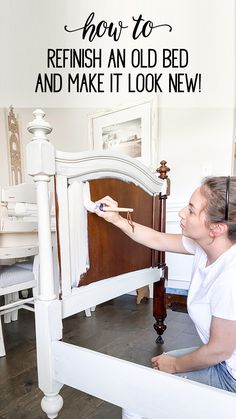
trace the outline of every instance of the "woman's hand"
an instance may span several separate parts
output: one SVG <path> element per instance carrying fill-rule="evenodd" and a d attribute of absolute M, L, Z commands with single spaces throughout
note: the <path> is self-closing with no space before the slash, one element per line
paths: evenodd
<path fill-rule="evenodd" d="M 164 354 L 154 357 L 151 359 L 153 368 L 165 372 L 173 374 L 177 372 L 176 369 L 176 357 L 171 356 L 163 353 Z"/>
<path fill-rule="evenodd" d="M 98 207 L 95 211 L 95 213 L 99 216 L 103 218 L 107 221 L 111 223 L 116 224 L 122 217 L 120 216 L 118 212 L 114 212 L 110 211 L 109 212 L 101 211 Z M 114 207 L 118 207 L 118 203 L 111 198 L 110 196 L 107 196 L 95 202 L 98 206 L 101 204 L 103 204 L 111 208 Z"/>

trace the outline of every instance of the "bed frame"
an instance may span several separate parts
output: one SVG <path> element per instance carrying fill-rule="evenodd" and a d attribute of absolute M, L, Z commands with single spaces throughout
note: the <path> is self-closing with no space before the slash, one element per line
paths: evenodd
<path fill-rule="evenodd" d="M 28 129 L 33 135 L 32 141 L 27 145 L 27 167 L 37 186 L 40 269 L 39 297 L 35 304 L 38 373 L 39 386 L 44 394 L 41 405 L 48 418 L 56 418 L 64 402 L 59 394 L 61 387 L 65 384 L 151 419 L 178 417 L 188 419 L 191 407 L 191 419 L 229 417 L 236 405 L 235 395 L 221 391 L 87 349 L 62 342 L 62 319 L 133 290 L 154 283 L 154 306 L 155 328 L 160 337 L 165 329 L 164 320 L 166 315 L 164 299 L 164 280 L 166 273 L 164 254 L 140 247 L 103 220 L 92 214 L 87 215 L 83 199 L 84 183 L 89 182 L 92 201 L 107 194 L 114 196 L 122 206 L 135 207 L 134 219 L 164 232 L 165 226 L 165 206 L 167 182 L 151 172 L 135 159 L 106 153 L 68 153 L 56 152 L 47 137 L 53 128 L 44 120 L 45 113 L 39 109 L 34 112 L 35 119 L 29 124 Z M 48 191 L 51 177 L 55 177 L 57 204 L 61 278 L 61 296 L 57 297 L 54 288 Z M 163 163 L 159 176 L 166 179 L 166 170 Z M 113 377 L 110 381 L 110 370 Z M 113 262 L 119 260 L 119 264 Z"/>

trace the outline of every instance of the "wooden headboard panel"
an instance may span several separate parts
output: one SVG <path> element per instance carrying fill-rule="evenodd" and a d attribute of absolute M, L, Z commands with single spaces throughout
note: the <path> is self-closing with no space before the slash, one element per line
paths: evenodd
<path fill-rule="evenodd" d="M 88 228 L 90 269 L 81 278 L 80 285 L 86 285 L 92 282 L 129 272 L 154 266 L 154 251 L 134 242 L 118 229 L 95 214 L 89 212 L 88 217 Z M 152 196 L 136 185 L 117 179 L 106 178 L 93 180 L 89 182 L 92 201 L 95 201 L 107 195 L 118 201 L 120 206 L 135 208 L 132 217 L 135 221 L 150 227 L 154 228 L 154 220 L 160 220 L 159 213 L 160 207 L 159 202 L 159 197 Z M 157 224 L 156 228 L 161 228 Z"/>
<path fill-rule="evenodd" d="M 98 154 L 93 152 L 76 154 L 57 152 L 56 161 L 56 195 L 58 199 L 58 225 L 61 266 L 62 292 L 63 296 L 69 295 L 71 287 L 85 285 L 122 274 L 152 267 L 164 267 L 164 253 L 156 252 L 134 242 L 115 227 L 100 218 L 95 214 L 86 211 L 83 201 L 83 182 L 89 182 L 91 199 L 95 201 L 109 195 L 125 207 L 130 207 L 134 209 L 133 217 L 134 221 L 161 231 L 165 230 L 165 215 L 166 183 L 161 179 L 166 179 L 166 173 L 168 169 L 163 161 L 159 170 L 159 177 L 136 160 L 126 156 L 102 152 Z"/>

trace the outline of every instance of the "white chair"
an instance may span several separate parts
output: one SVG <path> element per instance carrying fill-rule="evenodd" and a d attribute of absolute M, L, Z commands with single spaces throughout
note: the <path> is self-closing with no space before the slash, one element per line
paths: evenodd
<path fill-rule="evenodd" d="M 6 356 L 1 319 L 4 315 L 4 322 L 7 323 L 18 319 L 18 310 L 22 308 L 34 311 L 32 304 L 35 298 L 37 291 L 37 280 L 39 267 L 37 253 L 38 255 L 37 232 L 36 199 L 35 184 L 22 184 L 1 189 L 0 238 L 0 297 L 2 297 L 3 305 L 0 305 L 0 356 Z M 19 298 L 19 292 L 33 289 L 33 296 L 22 299 Z"/>

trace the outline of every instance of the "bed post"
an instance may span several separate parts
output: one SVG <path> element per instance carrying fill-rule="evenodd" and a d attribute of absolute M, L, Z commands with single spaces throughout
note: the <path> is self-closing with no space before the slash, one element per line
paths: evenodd
<path fill-rule="evenodd" d="M 164 323 L 167 314 L 166 311 L 165 284 L 165 280 L 168 279 L 168 268 L 165 262 L 165 252 L 158 252 L 158 262 L 157 264 L 160 269 L 162 269 L 162 274 L 159 281 L 154 284 L 153 307 L 153 315 L 156 321 L 153 326 L 158 335 L 156 339 L 156 343 L 164 344 L 164 341 L 162 335 L 166 329 L 166 325 Z M 159 177 L 167 182 L 166 189 L 166 194 L 163 195 L 159 194 L 160 205 L 159 220 L 155 220 L 157 229 L 162 232 L 165 232 L 166 220 L 166 201 L 167 197 L 170 193 L 170 181 L 167 174 L 170 170 L 166 165 L 166 161 L 162 159 L 161 165 L 157 170 Z"/>
<path fill-rule="evenodd" d="M 38 379 L 40 389 L 45 393 L 41 403 L 42 408 L 49 418 L 56 418 L 63 404 L 62 398 L 58 393 L 62 385 L 53 379 L 53 372 L 51 346 L 52 342 L 61 339 L 62 335 L 61 308 L 61 303 L 56 297 L 54 287 L 53 264 L 49 196 L 49 187 L 50 177 L 55 175 L 55 153 L 53 145 L 49 142 L 47 135 L 52 131 L 52 127 L 44 119 L 45 113 L 39 109 L 33 112 L 35 118 L 27 127 L 28 131 L 34 136 L 27 146 L 27 170 L 29 175 L 33 177 L 37 190 L 38 222 L 39 254 L 40 265 L 39 294 L 35 306 L 36 337 L 38 368 Z"/>

